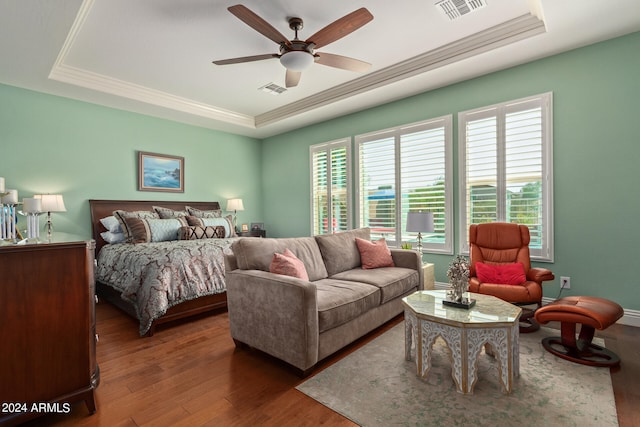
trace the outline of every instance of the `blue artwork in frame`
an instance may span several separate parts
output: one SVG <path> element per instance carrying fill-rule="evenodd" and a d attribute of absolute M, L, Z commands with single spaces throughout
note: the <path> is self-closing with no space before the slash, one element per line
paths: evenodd
<path fill-rule="evenodd" d="M 183 157 L 138 151 L 138 167 L 139 171 L 138 184 L 138 191 L 144 191 L 175 192 L 184 192 L 184 159 Z"/>

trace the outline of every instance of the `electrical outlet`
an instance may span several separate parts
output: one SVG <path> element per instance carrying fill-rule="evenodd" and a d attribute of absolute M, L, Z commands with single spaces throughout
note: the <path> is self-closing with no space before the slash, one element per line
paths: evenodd
<path fill-rule="evenodd" d="M 571 284 L 570 281 L 571 281 L 570 277 L 566 276 L 561 276 L 560 281 L 560 282 L 561 289 L 569 289 L 571 288 Z"/>

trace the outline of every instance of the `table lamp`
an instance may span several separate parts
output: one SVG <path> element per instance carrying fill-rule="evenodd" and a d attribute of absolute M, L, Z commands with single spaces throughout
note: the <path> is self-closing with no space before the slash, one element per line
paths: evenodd
<path fill-rule="evenodd" d="M 233 223 L 234 229 L 237 233 L 237 211 L 243 211 L 244 209 L 243 204 L 243 200 L 239 198 L 234 198 L 236 199 L 228 199 L 227 202 L 226 210 L 228 211 L 232 211 L 234 212 L 233 219 Z"/>
<path fill-rule="evenodd" d="M 408 212 L 407 215 L 406 232 L 418 232 L 417 243 L 417 251 L 422 254 L 423 253 L 422 240 L 422 232 L 429 233 L 434 232 L 434 227 L 433 212 L 424 212 L 421 211 L 417 212 Z"/>
<path fill-rule="evenodd" d="M 47 238 L 51 242 L 53 226 L 52 228 L 51 212 L 66 212 L 66 210 L 63 199 L 63 196 L 58 194 L 44 194 L 42 195 L 34 195 L 34 199 L 41 199 L 41 208 L 43 212 L 47 212 L 47 220 L 46 224 L 47 230 Z"/>

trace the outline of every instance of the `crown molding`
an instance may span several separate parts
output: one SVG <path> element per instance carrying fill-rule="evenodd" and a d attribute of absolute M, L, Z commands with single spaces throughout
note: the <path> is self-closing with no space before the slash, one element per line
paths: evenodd
<path fill-rule="evenodd" d="M 479 54 L 541 34 L 546 32 L 544 22 L 529 13 L 501 24 L 409 59 L 324 91 L 320 93 L 259 115 L 255 119 L 256 127 L 259 128 L 307 111 L 411 77 Z"/>
<path fill-rule="evenodd" d="M 424 73 L 431 70 L 546 32 L 544 22 L 535 16 L 527 14 L 433 50 L 332 88 L 253 117 L 147 87 L 65 64 L 67 58 L 96 0 L 84 0 L 49 75 L 49 79 L 181 112 L 251 129 L 261 128 L 332 103 Z"/>

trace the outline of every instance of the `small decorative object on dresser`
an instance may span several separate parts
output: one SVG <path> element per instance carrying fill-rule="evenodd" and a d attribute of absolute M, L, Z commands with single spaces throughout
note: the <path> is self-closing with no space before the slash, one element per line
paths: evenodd
<path fill-rule="evenodd" d="M 249 231 L 249 225 L 245 223 L 246 224 L 242 224 L 241 229 L 242 232 L 246 232 Z"/>
<path fill-rule="evenodd" d="M 264 224 L 262 223 L 251 223 L 251 230 L 263 230 L 264 228 Z"/>

